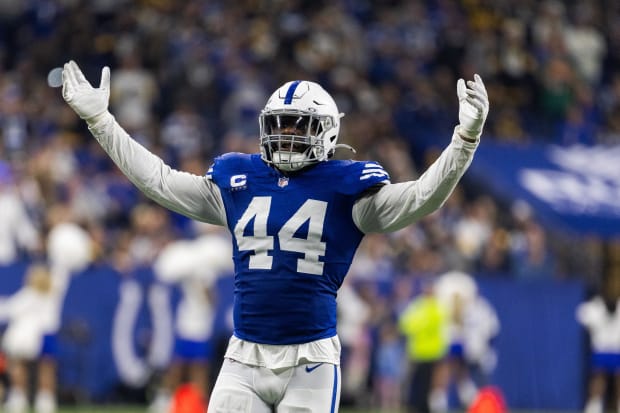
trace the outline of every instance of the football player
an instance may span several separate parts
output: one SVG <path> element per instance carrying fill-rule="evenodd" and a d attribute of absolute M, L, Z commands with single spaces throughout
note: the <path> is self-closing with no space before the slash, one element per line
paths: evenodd
<path fill-rule="evenodd" d="M 280 412 L 337 412 L 340 392 L 340 345 L 336 331 L 336 295 L 361 240 L 366 233 L 396 231 L 438 209 L 447 199 L 472 160 L 489 108 L 487 92 L 479 75 L 469 82 L 457 81 L 457 95 L 460 103 L 459 120 L 450 143 L 433 165 L 416 181 L 390 183 L 388 173 L 376 162 L 331 159 L 337 147 L 342 115 L 331 96 L 317 83 L 299 80 L 288 82 L 272 93 L 259 117 L 260 129 L 259 154 L 228 153 L 217 158 L 204 177 L 172 169 L 127 134 L 108 110 L 111 70 L 103 68 L 99 88 L 92 87 L 74 61 L 64 64 L 62 96 L 72 109 L 85 121 L 94 137 L 128 178 L 148 196 L 165 207 L 197 220 L 228 227 L 232 235 L 235 276 L 234 309 L 234 333 L 230 340 L 224 361 L 210 398 L 208 411 L 257 413 Z"/>

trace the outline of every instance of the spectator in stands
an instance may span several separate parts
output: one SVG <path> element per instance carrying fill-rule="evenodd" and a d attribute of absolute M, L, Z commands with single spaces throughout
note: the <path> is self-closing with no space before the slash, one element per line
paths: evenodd
<path fill-rule="evenodd" d="M 524 279 L 549 278 L 556 274 L 555 267 L 555 263 L 548 246 L 546 233 L 538 222 L 532 218 L 529 218 L 517 229 L 511 233 L 511 273 L 516 277 Z"/>
<path fill-rule="evenodd" d="M 375 365 L 373 378 L 375 402 L 377 407 L 383 411 L 389 412 L 399 411 L 402 405 L 402 384 L 406 377 L 406 356 L 405 347 L 398 329 L 397 323 L 393 320 L 389 318 L 382 321 L 378 327 L 378 340 L 374 357 L 374 365 Z"/>
<path fill-rule="evenodd" d="M 583 2 L 574 5 L 572 12 L 572 24 L 567 25 L 563 33 L 567 52 L 575 66 L 577 73 L 588 85 L 597 86 L 600 82 L 602 78 L 603 62 L 607 52 L 607 47 L 604 35 L 600 30 L 600 11 L 590 3 Z"/>
<path fill-rule="evenodd" d="M 494 227 L 497 214 L 496 205 L 494 201 L 487 196 L 481 196 L 469 204 L 464 207 L 464 212 L 460 220 L 454 225 L 453 230 L 456 247 L 462 256 L 471 264 L 478 260 L 490 238 Z"/>
<path fill-rule="evenodd" d="M 175 105 L 173 111 L 164 119 L 161 130 L 161 140 L 166 150 L 170 152 L 171 159 L 180 160 L 186 159 L 192 156 L 203 156 L 213 149 L 213 141 L 211 137 L 208 133 L 208 128 L 205 119 L 199 114 L 197 110 L 186 101 L 181 101 Z"/>
<path fill-rule="evenodd" d="M 39 251 L 41 246 L 39 234 L 34 222 L 29 215 L 19 191 L 15 177 L 10 167 L 7 163 L 0 161 L 0 209 L 3 213 L 0 213 L 0 265 L 8 265 L 24 257 L 21 253 L 28 253 L 31 257 Z"/>
<path fill-rule="evenodd" d="M 118 51 L 120 62 L 120 67 L 115 75 L 115 80 L 111 87 L 110 103 L 116 110 L 123 122 L 126 122 L 127 127 L 136 133 L 145 132 L 152 126 L 152 108 L 157 97 L 157 89 L 153 74 L 144 68 L 141 61 L 141 56 L 137 51 L 136 40 L 123 35 L 122 40 L 118 42 Z"/>

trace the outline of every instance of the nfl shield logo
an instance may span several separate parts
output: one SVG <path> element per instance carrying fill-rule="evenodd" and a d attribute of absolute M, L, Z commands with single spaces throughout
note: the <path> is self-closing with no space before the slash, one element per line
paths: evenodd
<path fill-rule="evenodd" d="M 280 177 L 278 181 L 278 186 L 282 188 L 287 186 L 289 182 L 289 178 L 285 177 Z"/>

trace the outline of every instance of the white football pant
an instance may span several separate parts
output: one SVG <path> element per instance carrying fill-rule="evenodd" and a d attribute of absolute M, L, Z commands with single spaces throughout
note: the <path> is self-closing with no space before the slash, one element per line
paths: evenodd
<path fill-rule="evenodd" d="M 210 397 L 208 411 L 215 413 L 337 413 L 340 396 L 340 366 L 326 363 L 315 363 L 305 364 L 294 367 L 273 370 L 261 367 L 250 366 L 229 359 L 225 359 Z"/>

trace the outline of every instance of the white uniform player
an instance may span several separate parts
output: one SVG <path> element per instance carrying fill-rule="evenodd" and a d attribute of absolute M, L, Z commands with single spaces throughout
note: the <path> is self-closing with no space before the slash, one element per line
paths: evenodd
<path fill-rule="evenodd" d="M 108 111 L 110 72 L 104 67 L 99 88 L 92 88 L 74 61 L 63 66 L 63 98 L 86 121 L 92 134 L 129 179 L 147 195 L 166 207 L 197 220 L 228 227 L 233 237 L 233 258 L 235 266 L 234 331 L 209 403 L 209 411 L 258 413 L 279 412 L 337 412 L 340 390 L 340 345 L 336 332 L 336 295 L 361 240 L 365 233 L 395 231 L 438 209 L 446 200 L 471 162 L 488 112 L 488 97 L 480 76 L 466 83 L 461 78 L 456 86 L 460 103 L 459 122 L 449 146 L 419 180 L 392 184 L 386 171 L 376 162 L 330 160 L 336 149 L 341 116 L 332 97 L 318 84 L 307 81 L 287 82 L 271 96 L 260 116 L 260 153 L 250 155 L 231 153 L 218 157 L 205 177 L 173 170 L 131 138 Z"/>
<path fill-rule="evenodd" d="M 177 284 L 180 288 L 182 296 L 177 308 L 174 325 L 174 342 L 172 359 L 166 370 L 161 386 L 149 410 L 154 413 L 161 412 L 169 412 L 173 394 L 186 371 L 189 380 L 203 396 L 208 387 L 208 360 L 212 354 L 212 336 L 215 313 L 214 305 L 212 301 L 213 289 L 218 277 L 230 275 L 233 271 L 232 252 L 229 238 L 222 235 L 218 226 L 195 239 L 177 240 L 167 245 L 158 256 L 153 266 L 156 277 L 165 284 Z"/>
<path fill-rule="evenodd" d="M 471 275 L 458 271 L 450 271 L 440 276 L 435 285 L 436 294 L 450 315 L 448 329 L 450 344 L 448 357 L 451 380 L 455 382 L 460 403 L 462 407 L 467 408 L 472 403 L 478 392 L 478 386 L 485 385 L 496 364 L 496 355 L 491 343 L 500 331 L 500 322 L 494 309 L 488 301 L 480 294 L 475 280 Z M 448 389 L 444 391 L 446 399 Z"/>
<path fill-rule="evenodd" d="M 589 333 L 591 351 L 590 360 L 590 371 L 588 399 L 583 413 L 603 413 L 605 409 L 605 395 L 609 376 L 614 377 L 613 381 L 616 389 L 620 389 L 620 302 L 617 295 L 620 287 L 617 280 L 608 280 L 606 284 L 606 290 L 604 294 L 595 296 L 579 305 L 576 311 L 576 317 L 578 321 Z M 615 410 L 620 412 L 620 403 Z"/>
<path fill-rule="evenodd" d="M 27 410 L 28 367 L 24 363 L 37 361 L 37 388 L 34 400 L 34 409 L 36 413 L 52 413 L 56 411 L 56 336 L 60 327 L 62 309 L 66 292 L 72 275 L 82 270 L 92 261 L 92 241 L 88 233 L 76 224 L 67 222 L 55 225 L 47 236 L 47 255 L 49 267 L 35 265 L 29 269 L 24 287 L 10 297 L 0 300 L 0 319 L 7 321 L 8 326 L 2 340 L 2 348 L 11 361 L 11 386 L 5 405 L 6 411 L 10 413 L 21 413 Z"/>

